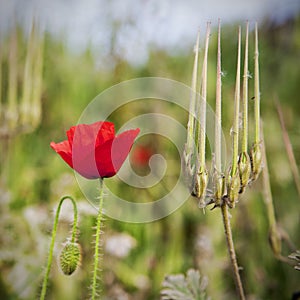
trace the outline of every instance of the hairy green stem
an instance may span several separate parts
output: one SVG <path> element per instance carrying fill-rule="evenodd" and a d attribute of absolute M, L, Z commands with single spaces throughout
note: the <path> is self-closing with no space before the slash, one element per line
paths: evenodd
<path fill-rule="evenodd" d="M 92 283 L 92 294 L 91 298 L 92 300 L 96 299 L 97 293 L 97 276 L 99 265 L 99 255 L 100 241 L 101 229 L 103 210 L 103 179 L 101 178 L 99 179 L 100 183 L 99 205 L 97 217 L 96 230 L 95 250 L 94 259 L 94 265 Z"/>
<path fill-rule="evenodd" d="M 236 287 L 239 297 L 242 300 L 246 300 L 245 296 L 242 283 L 239 272 L 239 269 L 236 256 L 232 234 L 231 226 L 229 217 L 228 208 L 227 204 L 224 202 L 221 206 L 221 210 L 222 214 L 225 233 L 227 243 L 228 251 L 230 258 L 235 280 Z"/>
<path fill-rule="evenodd" d="M 48 280 L 50 272 L 53 256 L 54 245 L 57 231 L 57 228 L 59 216 L 63 202 L 67 199 L 71 200 L 72 204 L 73 204 L 74 214 L 74 218 L 72 232 L 72 242 L 75 242 L 77 230 L 77 226 L 78 214 L 77 207 L 76 203 L 72 197 L 68 196 L 63 196 L 60 201 L 57 209 L 53 226 L 51 241 L 48 259 L 45 276 L 43 282 L 42 289 L 40 297 L 40 300 L 46 299 L 45 298 L 47 288 Z"/>

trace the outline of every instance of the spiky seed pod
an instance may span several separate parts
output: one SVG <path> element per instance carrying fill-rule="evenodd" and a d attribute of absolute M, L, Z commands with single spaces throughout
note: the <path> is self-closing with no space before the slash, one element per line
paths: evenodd
<path fill-rule="evenodd" d="M 259 143 L 255 143 L 252 147 L 250 152 L 251 168 L 251 180 L 254 181 L 257 179 L 262 169 L 262 159 L 261 144 Z"/>
<path fill-rule="evenodd" d="M 227 203 L 230 208 L 234 208 L 235 206 L 235 204 L 238 200 L 240 188 L 240 179 L 238 170 L 236 170 L 236 172 L 232 175 L 230 171 L 227 177 Z"/>
<path fill-rule="evenodd" d="M 251 162 L 250 157 L 247 152 L 241 152 L 239 156 L 238 164 L 240 180 L 240 184 L 241 184 L 239 193 L 243 193 L 245 189 L 246 186 L 248 185 L 251 174 Z"/>
<path fill-rule="evenodd" d="M 226 192 L 226 183 L 225 176 L 222 174 L 218 175 L 216 175 L 214 181 L 214 187 L 215 191 L 214 196 L 214 203 L 215 207 L 217 207 L 221 205 L 221 202 Z"/>
<path fill-rule="evenodd" d="M 194 179 L 193 189 L 191 195 L 197 197 L 199 201 L 199 206 L 200 208 L 204 208 L 206 205 L 205 201 L 207 185 L 208 183 L 208 173 L 206 169 L 204 169 L 200 172 L 195 174 Z"/>
<path fill-rule="evenodd" d="M 59 259 L 59 265 L 62 271 L 65 275 L 71 275 L 77 268 L 80 264 L 81 258 L 81 252 L 80 245 L 77 243 L 73 243 L 69 241 L 67 241 L 64 246 L 64 247 L 61 252 Z"/>

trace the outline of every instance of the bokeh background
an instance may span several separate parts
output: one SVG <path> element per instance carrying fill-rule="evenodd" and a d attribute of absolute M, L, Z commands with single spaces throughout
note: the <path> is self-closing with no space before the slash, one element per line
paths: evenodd
<path fill-rule="evenodd" d="M 211 20 L 212 28 L 208 72 L 208 101 L 214 108 L 216 52 L 216 25 L 219 17 L 222 21 L 223 102 L 224 132 L 228 138 L 232 121 L 236 57 L 237 25 L 245 26 L 245 20 L 249 19 L 251 30 L 257 20 L 259 25 L 261 96 L 261 108 L 272 193 L 277 218 L 281 228 L 287 232 L 296 248 L 300 249 L 300 199 L 284 145 L 275 100 L 280 102 L 286 126 L 298 165 L 300 160 L 300 103 L 299 94 L 300 72 L 300 5 L 299 1 L 196 1 L 52 1 L 0 1 L 1 85 L 0 220 L 0 299 L 34 299 L 39 295 L 55 211 L 60 197 L 68 194 L 77 199 L 80 214 L 79 237 L 83 255 L 80 269 L 70 277 L 65 277 L 53 262 L 47 299 L 88 299 L 92 266 L 95 211 L 81 193 L 72 171 L 50 148 L 49 142 L 63 140 L 65 131 L 76 123 L 85 107 L 102 91 L 120 82 L 138 77 L 153 76 L 165 77 L 190 85 L 193 65 L 193 49 L 198 29 L 204 37 L 206 22 Z M 203 212 L 192 197 L 180 209 L 164 219 L 147 224 L 130 224 L 106 218 L 102 251 L 105 259 L 101 262 L 103 299 L 159 299 L 162 281 L 167 274 L 185 273 L 189 268 L 197 268 L 209 281 L 206 293 L 213 299 L 235 299 L 235 289 L 228 258 L 220 211 L 216 210 Z M 240 202 L 232 212 L 232 226 L 239 264 L 244 268 L 241 273 L 248 299 L 292 299 L 292 295 L 300 291 L 300 273 L 287 264 L 275 259 L 268 241 L 269 227 L 261 177 L 242 197 Z M 108 179 L 107 184 L 116 193 L 123 196 L 129 201 L 152 201 L 162 196 L 175 184 L 180 168 L 180 156 L 173 144 L 163 137 L 152 135 L 137 140 L 130 157 L 133 169 L 142 176 L 149 172 L 148 161 L 152 154 L 159 153 L 166 158 L 168 169 L 162 182 L 150 189 L 137 189 L 126 186 L 117 178 Z M 29 123 L 8 122 L 6 109 L 9 105 L 9 60 L 15 61 L 17 75 L 16 86 L 17 107 L 21 107 L 21 101 L 25 86 L 30 85 L 25 76 L 28 47 L 34 43 L 32 64 L 38 67 L 32 82 L 37 83 L 42 77 L 42 86 L 32 84 L 34 91 L 40 90 L 32 107 L 41 107 L 41 117 L 32 122 L 28 110 Z M 159 112 L 173 117 L 185 126 L 188 115 L 178 107 L 154 99 L 146 103 L 139 101 L 122 107 L 110 116 L 117 129 L 130 118 L 147 112 Z M 57 255 L 69 233 L 72 218 L 72 208 L 66 204 L 63 208 L 55 250 Z M 28 43 L 34 19 L 35 25 L 35 39 Z M 281 253 L 286 256 L 292 252 L 285 242 Z M 253 53 L 253 31 L 250 35 L 250 53 Z M 35 49 L 43 49 L 41 65 L 38 59 L 41 52 Z M 250 55 L 250 74 L 253 69 L 252 55 Z"/>

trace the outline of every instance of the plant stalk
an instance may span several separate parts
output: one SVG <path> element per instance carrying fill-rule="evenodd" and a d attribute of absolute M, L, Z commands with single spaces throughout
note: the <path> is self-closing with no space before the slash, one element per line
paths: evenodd
<path fill-rule="evenodd" d="M 100 183 L 100 187 L 99 204 L 98 213 L 97 215 L 96 232 L 95 248 L 94 261 L 93 277 L 92 282 L 92 293 L 91 300 L 95 300 L 97 295 L 97 280 L 98 276 L 97 276 L 99 264 L 99 252 L 100 244 L 101 226 L 102 222 L 103 206 L 103 179 L 101 178 L 99 179 Z"/>
<path fill-rule="evenodd" d="M 246 300 L 245 296 L 242 283 L 239 272 L 239 269 L 236 256 L 232 234 L 231 226 L 229 217 L 228 208 L 227 204 L 224 202 L 221 206 L 221 210 L 222 214 L 225 233 L 227 243 L 228 251 L 230 258 L 235 280 L 236 287 L 239 297 L 242 300 Z"/>
<path fill-rule="evenodd" d="M 49 253 L 48 259 L 45 276 L 43 282 L 42 289 L 40 297 L 40 300 L 44 300 L 45 299 L 48 281 L 49 276 L 53 257 L 53 253 L 55 240 L 57 231 L 57 228 L 59 216 L 61 209 L 62 203 L 63 205 L 64 200 L 69 199 L 70 199 L 73 205 L 74 213 L 74 218 L 72 232 L 72 242 L 75 242 L 77 229 L 78 212 L 76 203 L 72 197 L 68 196 L 63 196 L 60 201 L 57 209 L 53 226 L 52 235 Z"/>

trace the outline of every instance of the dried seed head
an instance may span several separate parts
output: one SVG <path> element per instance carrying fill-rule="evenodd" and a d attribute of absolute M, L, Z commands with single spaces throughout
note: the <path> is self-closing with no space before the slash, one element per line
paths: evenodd
<path fill-rule="evenodd" d="M 214 201 L 215 207 L 219 206 L 221 205 L 221 201 L 226 192 L 226 183 L 225 176 L 222 174 L 218 175 L 216 175 L 214 181 L 214 187 L 215 191 L 214 196 Z"/>
<path fill-rule="evenodd" d="M 246 186 L 248 185 L 251 173 L 251 163 L 250 158 L 247 152 L 242 152 L 239 157 L 238 166 L 239 170 L 240 182 L 241 185 L 239 193 L 243 193 L 245 189 Z"/>
<path fill-rule="evenodd" d="M 191 195 L 197 197 L 199 201 L 199 206 L 200 208 L 204 208 L 206 205 L 205 201 L 207 185 L 208 183 L 208 174 L 206 169 L 204 169 L 200 172 L 195 174 L 194 179 L 193 189 Z"/>
<path fill-rule="evenodd" d="M 251 180 L 254 181 L 257 179 L 262 169 L 262 159 L 261 144 L 259 143 L 255 143 L 252 147 L 250 152 L 251 166 Z"/>
<path fill-rule="evenodd" d="M 240 179 L 238 170 L 236 170 L 236 172 L 232 175 L 230 171 L 227 177 L 227 203 L 230 208 L 234 208 L 235 206 L 235 204 L 238 200 L 240 188 Z"/>
<path fill-rule="evenodd" d="M 59 259 L 59 265 L 62 271 L 65 275 L 71 275 L 77 268 L 79 264 L 80 266 L 81 256 L 81 252 L 80 245 L 77 243 L 73 243 L 69 241 L 67 241 L 64 246 L 64 247 L 61 252 Z"/>

